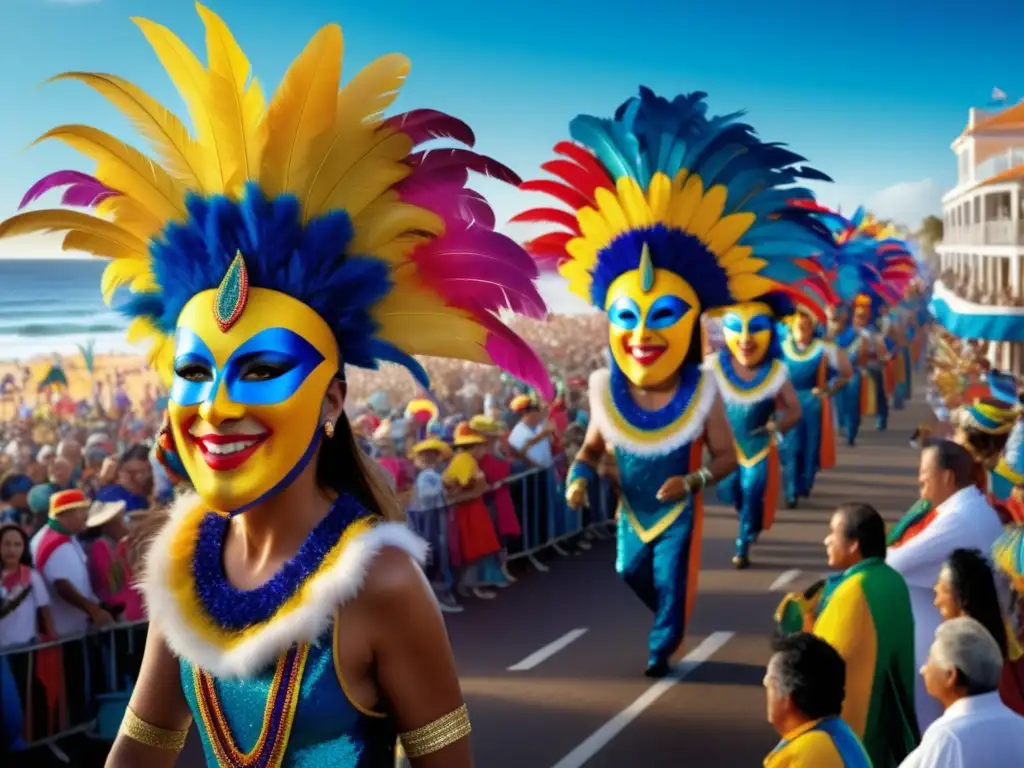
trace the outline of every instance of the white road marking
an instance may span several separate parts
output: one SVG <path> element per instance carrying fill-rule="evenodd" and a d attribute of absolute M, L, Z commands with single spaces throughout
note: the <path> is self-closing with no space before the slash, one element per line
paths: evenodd
<path fill-rule="evenodd" d="M 724 646 L 734 636 L 735 632 L 715 632 L 706 638 L 677 664 L 669 675 L 653 684 L 629 706 L 616 715 L 559 761 L 553 768 L 581 768 L 674 685 L 688 676 Z"/>
<path fill-rule="evenodd" d="M 769 591 L 780 591 L 785 589 L 790 584 L 798 578 L 802 571 L 798 569 L 792 569 L 784 572 L 779 575 L 769 588 Z"/>
<path fill-rule="evenodd" d="M 571 631 L 533 653 L 517 663 L 507 668 L 507 671 L 515 672 L 531 670 L 562 650 L 585 634 L 589 630 L 585 628 L 578 628 Z"/>

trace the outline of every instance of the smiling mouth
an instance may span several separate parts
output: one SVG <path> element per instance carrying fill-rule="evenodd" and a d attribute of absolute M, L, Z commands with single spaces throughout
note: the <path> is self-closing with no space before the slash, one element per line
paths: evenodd
<path fill-rule="evenodd" d="M 211 434 L 193 437 L 205 462 L 212 470 L 222 472 L 237 469 L 249 459 L 260 445 L 269 438 L 270 432 L 259 434 L 231 434 L 227 435 Z"/>
<path fill-rule="evenodd" d="M 666 346 L 650 345 L 631 345 L 627 343 L 626 350 L 629 355 L 640 364 L 645 366 L 653 364 L 665 352 Z"/>

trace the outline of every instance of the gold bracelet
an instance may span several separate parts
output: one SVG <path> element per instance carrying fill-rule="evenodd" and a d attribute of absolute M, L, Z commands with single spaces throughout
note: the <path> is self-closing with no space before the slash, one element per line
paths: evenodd
<path fill-rule="evenodd" d="M 187 730 L 181 731 L 170 730 L 151 725 L 143 720 L 129 707 L 126 711 L 120 727 L 120 733 L 129 738 L 144 745 L 165 751 L 180 752 L 184 747 L 188 732 Z"/>
<path fill-rule="evenodd" d="M 466 705 L 462 704 L 459 708 L 424 726 L 399 735 L 402 747 L 407 757 L 418 758 L 437 752 L 469 735 L 471 731 L 471 726 Z"/>

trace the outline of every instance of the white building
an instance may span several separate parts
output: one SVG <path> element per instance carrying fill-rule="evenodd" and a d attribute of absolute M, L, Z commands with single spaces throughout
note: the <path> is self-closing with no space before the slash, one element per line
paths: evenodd
<path fill-rule="evenodd" d="M 970 108 L 967 127 L 950 145 L 958 160 L 957 185 L 943 196 L 944 238 L 935 248 L 942 270 L 952 270 L 957 276 L 956 282 L 967 289 L 967 298 L 987 304 L 997 297 L 1022 297 L 1022 259 L 1024 255 L 1024 101 L 996 112 Z M 996 366 L 1017 369 L 1019 356 L 1008 347 L 992 351 L 993 362 Z"/>

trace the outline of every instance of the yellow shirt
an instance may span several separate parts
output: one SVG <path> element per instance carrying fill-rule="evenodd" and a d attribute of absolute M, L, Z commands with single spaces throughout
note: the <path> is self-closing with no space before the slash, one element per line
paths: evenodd
<path fill-rule="evenodd" d="M 859 741 L 846 724 L 838 718 L 827 718 L 807 723 L 787 733 L 773 752 L 764 759 L 764 768 L 871 768 L 871 764 Z"/>

